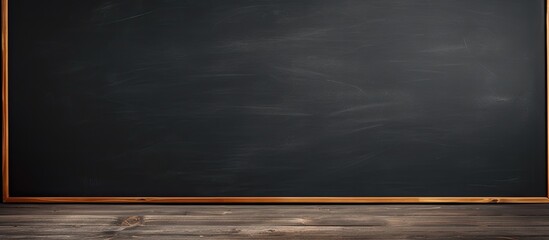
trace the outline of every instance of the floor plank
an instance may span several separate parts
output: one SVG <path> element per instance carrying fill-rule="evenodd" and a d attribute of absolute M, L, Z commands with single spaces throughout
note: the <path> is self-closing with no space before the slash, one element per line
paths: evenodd
<path fill-rule="evenodd" d="M 0 204 L 0 239 L 475 239 L 523 239 L 532 240 L 542 239 L 549 240 L 549 205 L 539 204 L 482 204 L 396 205 L 392 204 L 380 205 L 373 204 L 369 205 L 352 204 L 346 205 L 162 205 L 114 204 Z"/>

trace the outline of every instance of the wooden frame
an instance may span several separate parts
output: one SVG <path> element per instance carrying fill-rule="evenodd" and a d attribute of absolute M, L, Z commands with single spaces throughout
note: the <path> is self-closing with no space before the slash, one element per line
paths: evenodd
<path fill-rule="evenodd" d="M 9 134 L 8 101 L 8 0 L 1 0 L 2 8 L 2 111 L 3 115 L 2 132 L 2 171 L 3 201 L 7 203 L 38 203 L 42 202 L 57 203 L 69 202 L 74 203 L 190 203 L 549 203 L 549 158 L 547 162 L 547 196 L 543 197 L 10 197 L 9 192 L 9 143 L 8 138 Z M 546 7 L 545 11 L 546 17 L 546 108 L 547 106 L 546 118 L 549 111 L 549 84 L 547 84 L 547 79 L 549 76 L 549 8 L 546 1 Z M 547 121 L 546 130 L 546 135 L 549 135 L 549 121 Z M 549 140 L 547 150 L 549 156 Z"/>

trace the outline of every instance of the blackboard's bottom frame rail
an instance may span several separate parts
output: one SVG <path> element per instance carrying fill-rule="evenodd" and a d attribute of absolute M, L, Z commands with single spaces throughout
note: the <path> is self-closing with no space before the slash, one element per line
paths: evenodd
<path fill-rule="evenodd" d="M 549 203 L 549 197 L 4 197 L 4 203 L 216 203 L 220 204 L 243 203 L 340 203 Z"/>

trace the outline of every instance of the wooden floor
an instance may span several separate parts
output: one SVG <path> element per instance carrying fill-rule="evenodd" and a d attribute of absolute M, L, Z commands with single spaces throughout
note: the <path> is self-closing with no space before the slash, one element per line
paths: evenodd
<path fill-rule="evenodd" d="M 20 204 L 0 204 L 0 239 L 493 239 L 497 240 L 524 239 L 528 240 L 539 239 L 549 240 L 549 205 L 537 204 L 507 205 L 503 204 L 483 205 L 122 205 L 44 204 L 40 205 Z"/>

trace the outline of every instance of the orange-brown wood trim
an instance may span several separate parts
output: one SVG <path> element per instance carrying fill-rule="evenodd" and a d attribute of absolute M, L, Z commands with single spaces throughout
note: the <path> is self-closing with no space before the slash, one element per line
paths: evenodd
<path fill-rule="evenodd" d="M 547 151 L 546 156 L 547 160 L 546 164 L 547 170 L 546 172 L 547 176 L 547 196 L 549 199 L 549 139 L 549 85 L 549 6 L 547 6 L 549 0 L 545 0 L 545 8 L 546 22 L 545 26 L 546 36 L 546 46 L 545 50 L 546 58 L 545 57 L 546 63 L 546 109 L 547 107 L 546 114 L 546 133 Z"/>
<path fill-rule="evenodd" d="M 9 198 L 9 182 L 8 159 L 9 155 L 8 140 L 8 119 L 9 121 L 8 114 L 8 9 L 8 0 L 2 0 L 2 68 L 2 114 L 3 118 L 2 125 L 2 176 L 3 198 L 4 202 L 7 202 Z"/>
<path fill-rule="evenodd" d="M 549 198 L 543 197 L 8 197 L 5 202 L 30 203 L 50 202 L 51 203 L 549 203 Z"/>
<path fill-rule="evenodd" d="M 2 8 L 2 108 L 3 115 L 2 134 L 2 171 L 3 201 L 6 203 L 549 203 L 549 140 L 547 144 L 547 197 L 9 197 L 9 170 L 8 118 L 8 0 L 1 0 Z M 549 8 L 545 0 L 546 10 L 546 72 L 546 105 L 547 109 L 546 118 L 546 133 L 549 138 L 549 89 L 549 85 L 547 81 L 549 77 L 549 38 Z"/>

